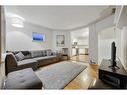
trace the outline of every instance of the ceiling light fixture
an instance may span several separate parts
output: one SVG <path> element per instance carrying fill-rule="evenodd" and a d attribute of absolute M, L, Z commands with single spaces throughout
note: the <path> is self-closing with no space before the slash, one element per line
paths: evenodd
<path fill-rule="evenodd" d="M 11 24 L 13 27 L 22 28 L 24 27 L 24 23 L 25 19 L 22 17 L 16 14 L 10 13 L 6 13 L 6 16 L 10 18 L 11 20 Z"/>
<path fill-rule="evenodd" d="M 12 26 L 20 28 L 24 27 L 23 24 L 23 20 L 19 19 L 21 18 L 13 17 L 12 20 Z"/>

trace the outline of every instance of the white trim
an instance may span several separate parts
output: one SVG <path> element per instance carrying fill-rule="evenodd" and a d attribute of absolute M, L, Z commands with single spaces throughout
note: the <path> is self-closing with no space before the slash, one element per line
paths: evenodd
<path fill-rule="evenodd" d="M 118 22 L 119 24 L 120 17 L 122 13 L 123 9 L 124 6 L 118 6 L 117 8 L 116 6 L 115 18 L 114 19 L 114 23 L 116 26 L 117 28 Z"/>

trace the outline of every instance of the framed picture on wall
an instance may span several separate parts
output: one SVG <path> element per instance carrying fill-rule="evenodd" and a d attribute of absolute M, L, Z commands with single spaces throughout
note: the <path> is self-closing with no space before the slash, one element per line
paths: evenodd
<path fill-rule="evenodd" d="M 45 41 L 45 35 L 40 33 L 34 32 L 33 31 L 32 36 L 33 41 L 45 42 L 43 41 Z"/>
<path fill-rule="evenodd" d="M 63 35 L 56 35 L 56 45 L 59 47 L 64 47 L 65 45 L 65 36 Z"/>

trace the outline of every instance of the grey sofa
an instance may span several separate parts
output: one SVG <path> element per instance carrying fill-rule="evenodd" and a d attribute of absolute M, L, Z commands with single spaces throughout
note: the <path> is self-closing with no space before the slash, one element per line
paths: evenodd
<path fill-rule="evenodd" d="M 60 54 L 59 54 L 55 52 L 52 52 L 49 48 L 48 50 L 44 50 L 28 51 L 19 51 L 11 52 L 9 51 L 6 56 L 5 61 L 5 65 L 6 75 L 10 72 L 23 69 L 26 68 L 32 68 L 33 70 L 37 70 L 38 68 L 39 67 L 47 65 L 53 63 L 58 62 L 60 59 Z"/>
<path fill-rule="evenodd" d="M 41 81 L 37 76 L 34 71 L 30 68 L 25 68 L 27 69 L 24 69 L 12 72 L 8 74 L 6 79 L 4 89 L 42 89 L 42 87 L 43 85 Z"/>

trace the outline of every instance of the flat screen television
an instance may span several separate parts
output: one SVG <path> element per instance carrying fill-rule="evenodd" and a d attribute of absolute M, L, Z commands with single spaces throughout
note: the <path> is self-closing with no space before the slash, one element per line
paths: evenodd
<path fill-rule="evenodd" d="M 114 70 L 121 69 L 117 66 L 116 55 L 116 46 L 114 40 L 111 44 L 111 66 L 108 66 Z"/>
<path fill-rule="evenodd" d="M 116 65 L 116 48 L 114 40 L 111 45 L 111 64 L 114 68 Z"/>
<path fill-rule="evenodd" d="M 45 35 L 40 33 L 33 32 L 32 37 L 33 41 L 38 41 L 42 42 L 45 41 Z"/>

